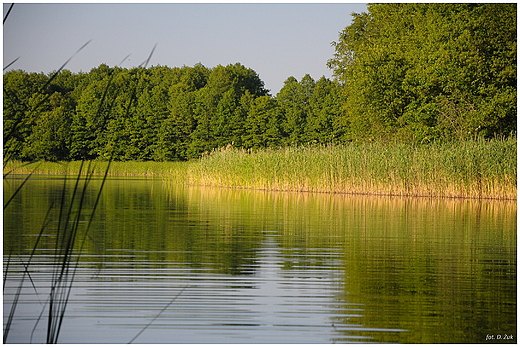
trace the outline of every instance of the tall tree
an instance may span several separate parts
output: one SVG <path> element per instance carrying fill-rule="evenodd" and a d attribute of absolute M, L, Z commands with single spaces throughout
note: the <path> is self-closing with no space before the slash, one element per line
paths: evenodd
<path fill-rule="evenodd" d="M 346 98 L 346 121 L 350 126 L 350 136 L 354 138 L 386 138 L 395 136 L 414 141 L 427 141 L 434 138 L 473 137 L 478 135 L 491 136 L 496 133 L 508 133 L 516 128 L 516 4 L 373 4 L 368 6 L 368 13 L 355 14 L 352 24 L 340 34 L 339 41 L 334 43 L 336 53 L 328 63 L 344 86 Z"/>
<path fill-rule="evenodd" d="M 44 74 L 31 73 L 27 73 L 21 70 L 15 70 L 4 73 L 3 88 L 3 148 L 4 160 L 15 159 L 24 159 L 22 155 L 24 148 L 25 139 L 32 133 L 34 122 L 38 115 L 38 103 L 30 102 L 36 97 L 43 101 L 42 89 L 48 79 Z"/>
<path fill-rule="evenodd" d="M 40 104 L 38 115 L 35 121 L 31 134 L 27 136 L 25 145 L 23 151 L 23 158 L 52 161 L 58 161 L 69 160 L 69 150 L 71 142 L 71 133 L 70 129 L 74 107 L 71 99 L 55 91 L 48 99 L 41 103 L 42 96 L 33 101 Z"/>
<path fill-rule="evenodd" d="M 283 117 L 282 124 L 286 145 L 300 145 L 309 141 L 306 135 L 307 125 L 307 118 L 310 112 L 310 100 L 312 96 L 315 84 L 315 81 L 307 73 L 300 82 L 295 78 L 291 76 L 284 83 L 284 85 L 276 96 L 277 102 Z"/>
<path fill-rule="evenodd" d="M 310 101 L 310 112 L 307 120 L 306 137 L 309 142 L 314 142 L 324 144 L 336 143 L 341 141 L 345 132 L 345 126 L 339 121 L 342 119 L 343 105 L 344 101 L 341 94 L 341 89 L 337 83 L 322 76 L 316 83 Z"/>
<path fill-rule="evenodd" d="M 243 143 L 246 148 L 258 149 L 259 148 L 274 148 L 279 147 L 282 143 L 282 139 L 280 127 L 280 113 L 275 99 L 267 95 L 251 99 L 250 100 L 250 104 L 245 125 L 245 132 L 243 135 Z"/>
<path fill-rule="evenodd" d="M 169 92 L 169 97 L 168 108 L 169 114 L 167 118 L 161 123 L 158 134 L 158 146 L 156 152 L 156 158 L 159 160 L 184 160 L 188 158 L 188 149 L 190 145 L 190 134 L 194 131 L 195 125 L 194 113 L 196 92 L 189 86 L 183 83 L 178 83 L 170 87 Z"/>

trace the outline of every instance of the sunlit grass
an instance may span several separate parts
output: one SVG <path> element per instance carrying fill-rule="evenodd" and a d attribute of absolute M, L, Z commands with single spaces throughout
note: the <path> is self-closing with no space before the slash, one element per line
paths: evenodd
<path fill-rule="evenodd" d="M 319 146 L 273 150 L 265 150 L 254 152 L 229 148 L 211 153 L 190 167 L 188 176 L 191 184 L 278 190 L 412 196 L 429 196 L 516 199 L 516 138 L 504 140 L 482 141 L 473 141 L 415 146 L 400 144 L 384 144 L 380 143 L 360 144 L 354 143 L 336 146 Z"/>
<path fill-rule="evenodd" d="M 163 162 L 140 162 L 133 161 L 129 162 L 112 162 L 109 175 L 112 176 L 120 176 L 161 177 L 168 177 L 173 175 L 177 175 L 177 171 L 185 169 L 181 163 Z M 36 173 L 40 175 L 74 175 L 78 170 L 81 165 L 81 161 L 61 162 L 42 162 L 27 164 L 17 161 L 9 161 L 4 168 L 4 172 L 12 170 L 12 174 L 19 174 L 24 175 L 29 173 L 37 166 Z M 107 166 L 108 162 L 102 161 L 93 161 L 92 175 L 103 175 Z"/>
<path fill-rule="evenodd" d="M 517 199 L 517 162 L 516 137 L 502 140 L 453 142 L 414 146 L 398 143 L 393 144 L 375 143 L 349 143 L 345 145 L 293 147 L 283 149 L 251 151 L 229 147 L 214 151 L 198 160 L 187 162 L 120 162 L 112 163 L 110 175 L 158 177 L 170 179 L 187 184 L 282 191 L 299 191 L 386 195 Z M 42 163 L 37 172 L 41 174 L 71 174 L 77 171 L 73 162 L 66 165 L 62 163 Z M 101 161 L 96 167 L 100 174 L 104 171 Z M 22 168 L 28 172 L 33 169 L 31 164 Z M 7 167 L 21 164 L 12 162 Z"/>

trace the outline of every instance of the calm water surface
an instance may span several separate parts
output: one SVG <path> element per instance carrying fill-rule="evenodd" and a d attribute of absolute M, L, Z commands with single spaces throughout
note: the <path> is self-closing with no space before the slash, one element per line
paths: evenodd
<path fill-rule="evenodd" d="M 516 202 L 375 197 L 298 193 L 282 193 L 180 186 L 158 180 L 110 179 L 106 183 L 88 238 L 80 237 L 76 244 L 78 259 L 76 273 L 59 337 L 61 343 L 295 343 L 388 342 L 411 343 L 461 343 L 516 342 Z M 63 180 L 31 179 L 4 212 L 4 328 L 17 290 L 42 226 L 47 223 L 28 267 L 30 280 L 26 275 L 7 341 L 11 343 L 45 343 L 49 287 L 55 263 L 55 235 L 59 210 L 56 206 L 45 219 L 52 201 L 59 202 L 63 189 Z M 86 215 L 94 202 L 101 181 L 93 181 L 83 209 Z M 4 180 L 4 199 L 12 195 L 21 180 Z M 89 216 L 80 217 L 79 235 L 84 235 Z M 66 197 L 75 181 L 69 180 Z"/>

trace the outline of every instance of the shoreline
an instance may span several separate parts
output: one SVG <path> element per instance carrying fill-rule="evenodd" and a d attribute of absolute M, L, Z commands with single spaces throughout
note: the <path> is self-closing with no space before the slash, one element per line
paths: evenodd
<path fill-rule="evenodd" d="M 255 151 L 227 147 L 208 154 L 199 159 L 185 162 L 111 162 L 109 177 L 131 177 L 158 178 L 175 181 L 190 185 L 263 190 L 364 195 L 517 200 L 517 181 L 516 138 L 504 140 L 471 141 L 448 144 L 436 144 L 417 146 L 398 144 L 351 144 L 328 146 L 291 147 L 274 150 L 267 149 Z M 8 174 L 71 175 L 77 175 L 81 162 L 40 162 L 28 164 L 13 161 L 4 165 L 4 176 Z M 108 162 L 92 161 L 91 169 L 94 175 L 103 175 Z"/>

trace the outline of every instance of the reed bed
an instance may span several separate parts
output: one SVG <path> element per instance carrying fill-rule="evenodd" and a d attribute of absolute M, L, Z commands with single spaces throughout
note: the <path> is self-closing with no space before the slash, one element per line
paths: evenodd
<path fill-rule="evenodd" d="M 136 177 L 163 177 L 180 176 L 179 171 L 185 170 L 183 163 L 165 162 L 138 162 L 134 161 L 124 162 L 116 162 L 112 161 L 110 165 L 110 169 L 109 176 Z M 4 174 L 9 171 L 11 175 L 25 175 L 30 173 L 35 170 L 34 174 L 52 176 L 75 175 L 81 165 L 81 161 L 61 162 L 36 162 L 27 164 L 19 161 L 9 161 L 4 167 Z M 92 161 L 92 176 L 101 176 L 105 173 L 108 162 L 102 161 Z"/>
<path fill-rule="evenodd" d="M 517 172 L 516 151 L 516 139 L 511 138 L 506 140 L 476 141 L 412 146 L 399 143 L 391 144 L 374 143 L 364 144 L 353 143 L 336 146 L 319 146 L 252 152 L 229 148 L 218 151 L 202 158 L 190 171 L 190 183 L 206 185 L 290 191 L 327 192 L 358 194 L 483 198 L 516 199 L 517 194 L 516 183 Z"/>
<path fill-rule="evenodd" d="M 112 163 L 110 175 L 160 177 L 194 185 L 287 191 L 324 192 L 339 193 L 407 196 L 450 197 L 508 199 L 517 199 L 517 142 L 515 137 L 499 140 L 483 140 L 448 143 L 438 143 L 416 146 L 399 143 L 350 143 L 341 145 L 293 147 L 274 150 L 267 149 L 254 151 L 227 147 L 205 155 L 201 159 L 188 162 L 126 162 Z M 42 163 L 37 173 L 50 174 L 64 174 L 75 172 L 74 164 Z M 101 161 L 98 171 L 104 172 Z M 33 170 L 29 164 L 24 170 Z"/>

